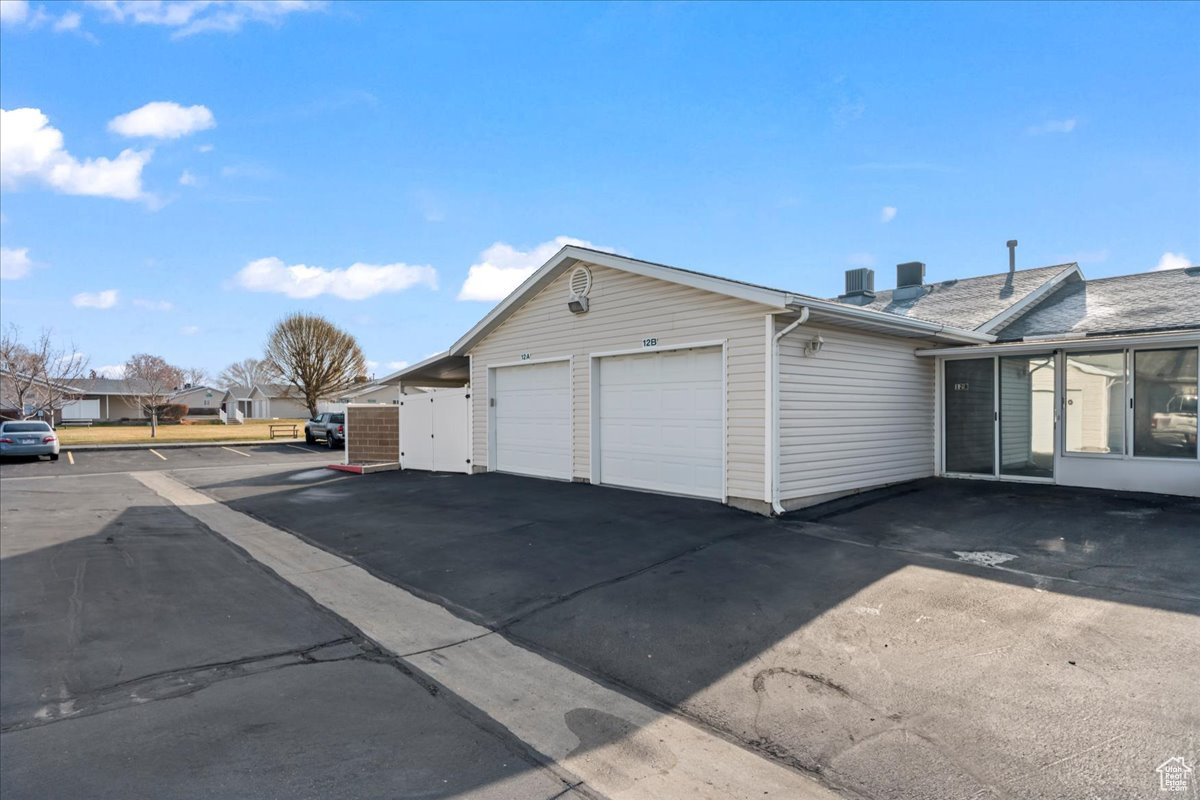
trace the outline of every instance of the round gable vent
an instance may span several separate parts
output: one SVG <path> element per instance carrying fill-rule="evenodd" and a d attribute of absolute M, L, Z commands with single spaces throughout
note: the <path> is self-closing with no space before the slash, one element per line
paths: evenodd
<path fill-rule="evenodd" d="M 569 286 L 570 298 L 574 299 L 578 299 L 587 297 L 592 285 L 592 276 L 589 269 L 583 266 L 578 266 L 572 273 L 569 280 Z"/>

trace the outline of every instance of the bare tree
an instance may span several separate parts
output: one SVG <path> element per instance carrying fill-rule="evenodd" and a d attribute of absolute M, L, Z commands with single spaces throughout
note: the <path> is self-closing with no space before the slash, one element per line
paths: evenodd
<path fill-rule="evenodd" d="M 204 368 L 196 367 L 182 368 L 183 381 L 185 385 L 189 385 L 196 387 L 207 385 L 210 381 L 209 373 Z"/>
<path fill-rule="evenodd" d="M 86 376 L 88 370 L 88 359 L 72 345 L 65 348 L 56 346 L 50 330 L 43 329 L 37 339 L 28 346 L 20 340 L 20 329 L 11 324 L 0 338 L 0 369 L 4 373 L 0 381 L 0 406 L 14 409 L 23 417 L 48 416 L 53 419 L 54 413 L 79 396 L 78 388 L 70 384 Z"/>
<path fill-rule="evenodd" d="M 336 397 L 365 378 L 365 361 L 362 351 L 353 336 L 341 330 L 320 316 L 294 313 L 277 323 L 271 334 L 266 347 L 266 359 L 286 380 L 300 391 L 311 415 L 316 416 L 319 400 Z"/>
<path fill-rule="evenodd" d="M 234 385 L 252 387 L 260 384 L 276 382 L 282 377 L 267 360 L 261 360 L 251 357 L 229 365 L 218 375 L 218 383 L 227 388 Z"/>
<path fill-rule="evenodd" d="M 168 402 L 175 389 L 183 382 L 184 371 L 168 363 L 161 357 L 148 354 L 138 354 L 133 356 L 126 362 L 124 377 L 127 389 L 135 403 L 151 419 L 151 438 L 156 438 L 159 413 Z"/>

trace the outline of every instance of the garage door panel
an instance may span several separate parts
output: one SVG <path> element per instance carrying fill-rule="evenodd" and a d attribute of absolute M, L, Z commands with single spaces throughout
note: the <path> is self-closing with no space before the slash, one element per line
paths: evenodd
<path fill-rule="evenodd" d="M 495 468 L 500 471 L 543 477 L 571 479 L 571 402 L 569 361 L 548 363 L 499 368 L 494 371 L 495 429 Z"/>
<path fill-rule="evenodd" d="M 600 362 L 598 399 L 599 407 L 599 456 L 600 481 L 609 484 L 714 498 L 724 495 L 723 361 L 720 347 L 694 350 L 672 351 L 603 358 Z"/>

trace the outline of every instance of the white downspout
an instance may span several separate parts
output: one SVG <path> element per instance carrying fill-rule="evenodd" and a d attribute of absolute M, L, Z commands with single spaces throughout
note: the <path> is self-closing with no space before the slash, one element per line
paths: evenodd
<path fill-rule="evenodd" d="M 809 308 L 805 306 L 800 309 L 800 317 L 774 335 L 771 342 L 772 351 L 770 355 L 771 385 L 770 431 L 771 457 L 770 468 L 771 507 L 774 515 L 782 515 L 785 511 L 780 502 L 780 468 L 779 445 L 780 428 L 779 413 L 779 344 L 784 337 L 806 322 L 809 317 Z"/>

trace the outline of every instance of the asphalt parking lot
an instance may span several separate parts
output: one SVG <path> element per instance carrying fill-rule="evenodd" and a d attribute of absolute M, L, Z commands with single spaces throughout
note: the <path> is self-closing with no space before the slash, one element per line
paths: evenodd
<path fill-rule="evenodd" d="M 142 470 L 145 453 L 91 451 L 74 465 L 89 471 L 76 476 L 66 471 L 67 461 L 4 465 L 0 478 L 0 795 L 7 798 L 252 797 L 421 797 L 552 798 L 568 790 L 563 781 L 537 763 L 520 743 L 450 693 L 432 687 L 352 628 L 120 470 Z M 252 448 L 262 464 L 246 465 L 244 456 L 203 452 L 168 452 L 170 460 L 195 474 L 208 473 L 224 458 L 221 475 L 252 473 L 282 463 L 311 472 L 324 460 L 301 452 Z"/>
<path fill-rule="evenodd" d="M 344 621 L 134 477 L 159 474 L 200 490 L 203 501 L 287 531 L 343 560 L 555 666 L 731 742 L 759 759 L 817 779 L 848 798 L 1122 798 L 1157 795 L 1155 766 L 1174 755 L 1196 762 L 1200 717 L 1200 501 L 1009 484 L 926 480 L 770 520 L 707 502 L 500 475 L 453 476 L 414 472 L 351 476 L 322 469 L 328 452 L 277 446 L 163 450 L 169 462 L 139 451 L 88 452 L 83 459 L 0 466 L 0 738 L 0 795 L 20 797 L 559 797 L 586 792 L 511 729 L 482 711 L 516 701 L 449 690 L 429 670 L 467 666 L 469 647 L 396 658 Z M 615 750 L 670 771 L 674 756 L 581 698 L 551 730 L 568 730 L 564 753 Z M 410 617 L 384 608 L 379 618 L 403 630 Z"/>
<path fill-rule="evenodd" d="M 303 456 L 324 463 L 341 461 L 342 451 L 329 452 L 326 448 L 299 443 L 258 444 L 191 447 L 170 445 L 148 448 L 101 450 L 64 448 L 57 462 L 37 458 L 5 459 L 0 462 L 0 478 L 33 477 L 50 477 L 140 471 L 146 470 L 212 468 L 271 465 L 284 466 Z"/>
<path fill-rule="evenodd" d="M 495 475 L 469 477 L 389 472 L 320 486 L 304 486 L 280 474 L 231 481 L 196 473 L 186 480 L 229 505 L 280 527 L 573 668 L 715 729 L 766 756 L 814 774 L 850 795 L 881 798 L 1063 797 L 1128 798 L 1156 790 L 1155 766 L 1174 755 L 1196 760 L 1200 718 L 1200 504 L 1191 500 L 1011 484 L 927 481 L 772 521 L 701 501 Z"/>

